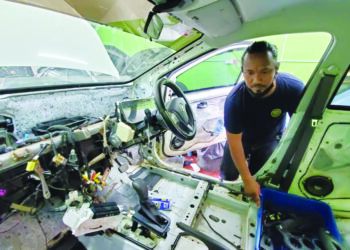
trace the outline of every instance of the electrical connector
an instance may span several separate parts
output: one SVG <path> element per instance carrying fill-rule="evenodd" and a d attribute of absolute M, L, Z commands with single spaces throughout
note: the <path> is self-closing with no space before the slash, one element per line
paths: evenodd
<path fill-rule="evenodd" d="M 57 156 L 56 154 L 52 160 L 56 165 L 66 165 L 67 161 L 67 159 L 65 157 L 58 153 Z"/>

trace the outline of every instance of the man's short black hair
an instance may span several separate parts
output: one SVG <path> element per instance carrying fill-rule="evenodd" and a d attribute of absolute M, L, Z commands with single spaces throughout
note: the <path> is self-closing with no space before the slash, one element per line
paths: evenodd
<path fill-rule="evenodd" d="M 269 51 L 271 52 L 272 56 L 276 63 L 277 68 L 278 66 L 277 59 L 277 55 L 278 55 L 276 46 L 265 41 L 256 41 L 248 47 L 247 48 L 245 51 L 242 56 L 242 64 L 243 66 L 243 61 L 247 53 L 249 54 L 262 53 L 266 53 Z"/>

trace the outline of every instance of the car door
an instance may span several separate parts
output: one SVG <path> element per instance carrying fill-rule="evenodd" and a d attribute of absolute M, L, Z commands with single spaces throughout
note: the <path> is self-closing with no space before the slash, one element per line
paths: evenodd
<path fill-rule="evenodd" d="M 184 141 L 177 137 L 169 131 L 165 133 L 164 138 L 163 151 L 165 155 L 170 156 L 178 155 L 201 148 L 225 141 L 226 137 L 225 131 L 223 125 L 223 115 L 224 103 L 227 95 L 240 78 L 241 72 L 241 57 L 245 49 L 251 42 L 242 42 L 213 51 L 199 57 L 170 73 L 168 77 L 182 89 L 190 103 L 195 115 L 197 130 L 196 136 L 191 141 Z"/>

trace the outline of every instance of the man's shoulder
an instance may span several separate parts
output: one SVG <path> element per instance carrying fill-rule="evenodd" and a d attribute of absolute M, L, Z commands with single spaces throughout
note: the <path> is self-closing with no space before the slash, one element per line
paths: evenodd
<path fill-rule="evenodd" d="M 278 101 L 285 104 L 290 115 L 295 112 L 295 110 L 302 96 L 304 87 L 304 83 L 301 80 L 294 76 L 290 74 L 286 73 L 279 73 L 279 80 L 277 80 L 277 85 L 279 89 L 278 93 Z"/>
<path fill-rule="evenodd" d="M 277 78 L 277 82 L 279 82 L 283 83 L 288 86 L 297 87 L 303 87 L 304 85 L 304 83 L 300 79 L 293 75 L 288 73 L 282 72 L 284 73 L 278 73 Z"/>
<path fill-rule="evenodd" d="M 242 99 L 244 92 L 244 82 L 240 82 L 233 87 L 229 93 L 226 98 L 225 105 L 225 110 L 232 112 L 235 109 L 242 106 Z"/>
<path fill-rule="evenodd" d="M 237 83 L 231 90 L 227 96 L 226 100 L 228 101 L 232 101 L 238 99 L 233 97 L 237 97 L 243 94 L 244 88 L 244 82 L 239 82 L 241 83 Z"/>

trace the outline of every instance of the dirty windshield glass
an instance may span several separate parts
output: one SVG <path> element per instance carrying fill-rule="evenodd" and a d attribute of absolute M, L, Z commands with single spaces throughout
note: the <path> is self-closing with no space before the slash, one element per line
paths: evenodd
<path fill-rule="evenodd" d="M 102 24 L 30 6 L 25 6 L 13 10 L 5 3 L 5 7 L 9 9 L 1 19 L 7 20 L 0 23 L 0 30 L 3 36 L 0 52 L 2 56 L 0 60 L 0 91 L 18 89 L 30 89 L 44 87 L 53 87 L 65 85 L 85 85 L 109 83 L 125 83 L 131 81 L 191 42 L 200 37 L 200 33 L 182 25 L 180 30 L 179 23 L 174 22 L 163 29 L 161 38 L 156 41 L 152 41 L 143 33 L 144 19 L 135 23 L 130 21 Z M 17 15 L 22 15 L 32 21 L 27 23 L 21 22 L 12 15 L 13 11 L 22 12 Z M 50 26 L 47 22 L 47 15 L 50 15 Z M 8 22 L 12 24 L 10 30 L 8 26 Z M 165 15 L 162 19 L 169 19 Z"/>

